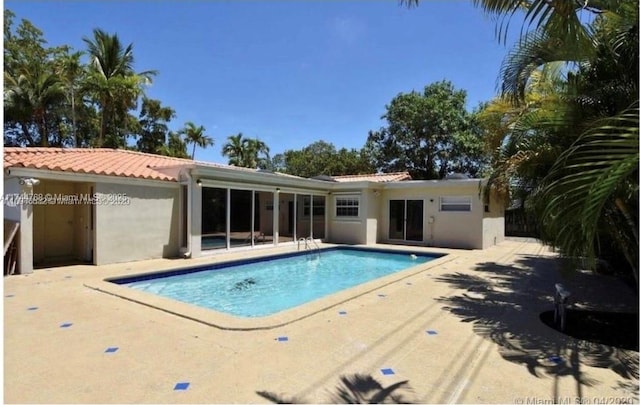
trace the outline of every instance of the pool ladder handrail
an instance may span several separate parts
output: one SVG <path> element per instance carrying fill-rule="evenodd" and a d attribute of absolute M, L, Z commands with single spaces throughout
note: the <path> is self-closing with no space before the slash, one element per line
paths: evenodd
<path fill-rule="evenodd" d="M 304 242 L 305 251 L 306 250 L 313 248 L 315 250 L 319 252 L 320 248 L 316 241 L 310 237 L 306 237 L 308 238 L 299 238 L 298 241 L 298 252 L 300 249 L 300 242 Z M 313 243 L 314 247 L 310 247 L 310 243 Z"/>

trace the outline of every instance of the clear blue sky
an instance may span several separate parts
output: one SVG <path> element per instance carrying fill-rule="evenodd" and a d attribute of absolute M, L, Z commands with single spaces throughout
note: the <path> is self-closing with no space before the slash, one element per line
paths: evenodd
<path fill-rule="evenodd" d="M 146 94 L 177 110 L 170 127 L 178 130 L 187 120 L 203 126 L 216 142 L 212 148 L 196 150 L 196 159 L 227 163 L 220 151 L 228 136 L 240 132 L 249 137 L 258 137 L 270 146 L 272 155 L 288 149 L 299 149 L 315 141 L 324 140 L 340 147 L 359 148 L 364 145 L 368 132 L 385 125 L 380 118 L 391 99 L 399 93 L 423 89 L 425 85 L 444 79 L 451 80 L 455 87 L 468 91 L 468 110 L 495 96 L 499 66 L 508 49 L 496 40 L 494 23 L 468 1 L 422 1 L 419 7 L 408 9 L 393 1 L 121 1 L 7 1 L 3 5 L 16 13 L 16 24 L 24 17 L 40 28 L 51 46 L 65 44 L 84 51 L 83 37 L 91 37 L 94 27 L 118 34 L 124 44 L 134 43 L 135 71 L 156 69 L 160 72 Z"/>

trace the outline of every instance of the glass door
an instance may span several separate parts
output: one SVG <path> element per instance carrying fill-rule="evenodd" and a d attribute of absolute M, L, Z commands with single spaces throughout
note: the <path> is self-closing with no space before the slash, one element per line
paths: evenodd
<path fill-rule="evenodd" d="M 423 200 L 390 200 L 389 209 L 389 239 L 415 241 L 423 241 L 423 210 L 424 204 Z"/>
<path fill-rule="evenodd" d="M 406 227 L 405 239 L 412 241 L 423 241 L 423 200 L 406 200 L 406 219 L 405 223 Z"/>

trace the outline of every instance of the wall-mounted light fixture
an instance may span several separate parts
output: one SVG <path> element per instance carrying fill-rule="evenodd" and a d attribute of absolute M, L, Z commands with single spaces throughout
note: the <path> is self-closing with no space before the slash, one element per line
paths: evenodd
<path fill-rule="evenodd" d="M 197 186 L 200 187 L 202 186 L 202 183 L 201 179 L 198 179 L 196 182 Z"/>
<path fill-rule="evenodd" d="M 280 188 L 276 188 L 276 193 L 280 193 L 281 191 L 281 189 Z"/>
<path fill-rule="evenodd" d="M 40 180 L 35 178 L 20 178 L 19 180 L 19 184 L 22 185 L 28 186 L 29 187 L 33 187 L 34 185 L 38 185 L 40 182 Z"/>
<path fill-rule="evenodd" d="M 380 197 L 380 191 L 378 190 L 374 190 L 373 192 L 374 196 L 378 197 L 379 195 Z"/>

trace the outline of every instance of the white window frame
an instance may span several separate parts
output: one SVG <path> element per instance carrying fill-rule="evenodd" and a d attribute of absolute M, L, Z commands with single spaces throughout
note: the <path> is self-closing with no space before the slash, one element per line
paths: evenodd
<path fill-rule="evenodd" d="M 360 215 L 360 197 L 356 195 L 344 195 L 340 196 L 335 196 L 335 217 L 343 219 L 352 218 L 358 218 Z M 339 209 L 342 208 L 347 209 L 352 208 L 356 208 L 356 215 L 349 215 L 339 214 Z M 340 204 L 341 201 L 348 202 L 353 202 L 356 204 Z"/>
<path fill-rule="evenodd" d="M 440 208 L 440 212 L 472 212 L 472 200 L 471 196 L 442 196 L 439 198 Z"/>
<path fill-rule="evenodd" d="M 312 204 L 312 200 L 316 197 L 322 197 L 317 195 L 304 195 L 302 202 L 302 216 L 301 218 L 305 219 L 309 219 L 310 217 L 309 213 L 313 212 L 313 217 L 321 217 L 325 216 L 326 208 L 326 196 L 322 204 Z M 320 214 L 316 213 L 322 208 L 322 213 Z"/>

